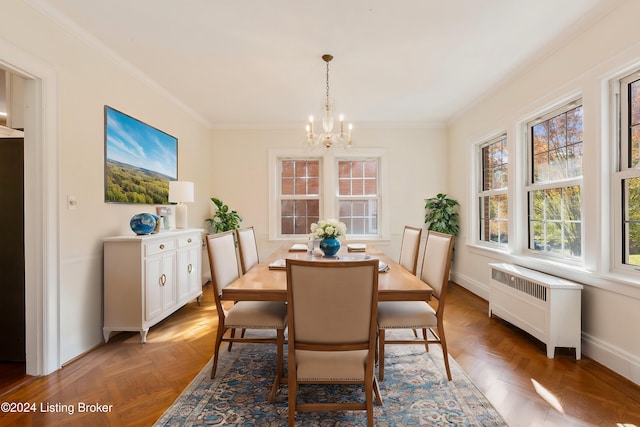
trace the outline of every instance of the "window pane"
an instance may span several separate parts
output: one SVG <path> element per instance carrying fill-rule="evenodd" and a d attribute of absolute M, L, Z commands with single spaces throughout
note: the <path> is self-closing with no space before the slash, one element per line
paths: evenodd
<path fill-rule="evenodd" d="M 319 220 L 319 200 L 281 200 L 281 233 L 286 235 L 289 234 L 309 234 L 311 224 Z"/>
<path fill-rule="evenodd" d="M 624 192 L 624 205 L 625 217 L 623 222 L 625 231 L 625 263 L 633 265 L 640 265 L 640 177 L 623 180 Z"/>
<path fill-rule="evenodd" d="M 563 188 L 532 191 L 532 203 L 533 215 L 530 221 L 532 241 L 531 249 L 552 252 L 569 256 L 581 256 L 581 193 L 579 185 Z"/>
<path fill-rule="evenodd" d="M 549 136 L 548 140 L 549 144 L 549 150 L 555 150 L 562 147 L 566 146 L 566 115 L 562 114 L 549 119 L 549 127 L 548 125 Z"/>
<path fill-rule="evenodd" d="M 534 155 L 541 153 L 547 152 L 549 150 L 548 141 L 548 122 L 543 122 L 532 127 L 533 139 L 533 151 Z"/>
<path fill-rule="evenodd" d="M 377 234 L 377 200 L 341 200 L 339 203 L 339 220 L 345 223 L 349 234 L 358 234 L 362 235 Z"/>
<path fill-rule="evenodd" d="M 281 189 L 282 195 L 319 195 L 319 161 L 315 160 L 283 160 L 282 163 Z"/>
<path fill-rule="evenodd" d="M 481 197 L 481 240 L 497 243 L 508 243 L 508 238 L 507 233 L 508 227 L 507 206 L 508 198 L 506 194 L 500 195 Z"/>
<path fill-rule="evenodd" d="M 339 182 L 338 195 L 343 196 L 360 195 L 373 196 L 377 195 L 377 160 L 368 160 L 366 161 L 338 161 L 339 177 L 338 175 Z"/>
<path fill-rule="evenodd" d="M 583 132 L 582 107 L 580 106 L 550 118 L 543 122 L 532 126 L 531 132 L 533 159 L 533 183 L 553 181 L 582 176 L 582 142 Z"/>
<path fill-rule="evenodd" d="M 483 181 L 482 188 L 484 191 L 496 189 L 507 188 L 507 167 L 508 157 L 506 153 L 506 139 L 502 139 L 494 143 L 488 145 L 482 148 L 482 155 Z"/>

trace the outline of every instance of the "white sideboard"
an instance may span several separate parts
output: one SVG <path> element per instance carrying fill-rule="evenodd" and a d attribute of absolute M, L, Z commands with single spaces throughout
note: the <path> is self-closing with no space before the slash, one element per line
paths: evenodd
<path fill-rule="evenodd" d="M 202 242 L 201 238 L 203 229 L 186 229 L 141 236 L 136 235 L 111 237 L 104 239 L 104 317 L 103 334 L 106 343 L 109 339 L 112 331 L 139 331 L 142 343 L 146 342 L 146 338 L 149 328 L 173 313 L 189 301 L 200 297 L 202 293 L 201 272 Z"/>

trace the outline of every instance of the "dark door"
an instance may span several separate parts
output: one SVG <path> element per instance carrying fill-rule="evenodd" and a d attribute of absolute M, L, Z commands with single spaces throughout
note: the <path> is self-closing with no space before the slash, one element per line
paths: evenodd
<path fill-rule="evenodd" d="M 0 235 L 3 241 L 0 245 L 0 309 L 0 362 L 25 362 L 25 281 L 24 274 L 25 268 L 24 245 L 24 138 L 0 138 L 0 198 L 2 202 L 0 206 Z"/>

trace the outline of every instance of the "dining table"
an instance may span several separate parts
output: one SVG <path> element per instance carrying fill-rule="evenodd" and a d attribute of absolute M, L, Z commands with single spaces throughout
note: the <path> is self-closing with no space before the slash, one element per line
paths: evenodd
<path fill-rule="evenodd" d="M 301 245 L 293 245 L 289 243 L 282 246 L 222 290 L 221 299 L 235 301 L 287 301 L 287 281 L 285 265 L 285 259 L 315 260 L 321 262 L 350 261 L 375 258 L 379 259 L 380 265 L 387 268 L 382 268 L 378 276 L 378 301 L 430 301 L 433 289 L 384 253 L 371 245 L 358 245 L 359 251 L 350 253 L 347 243 L 343 245 L 335 257 L 325 258 L 320 249 L 316 248 L 310 254 L 306 249 L 297 250 Z"/>

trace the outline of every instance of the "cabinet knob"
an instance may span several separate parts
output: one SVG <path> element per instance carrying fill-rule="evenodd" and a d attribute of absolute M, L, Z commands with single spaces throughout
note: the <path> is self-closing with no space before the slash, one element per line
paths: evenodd
<path fill-rule="evenodd" d="M 192 238 L 188 238 L 187 242 L 190 243 L 192 243 Z"/>
<path fill-rule="evenodd" d="M 193 269 L 193 265 L 191 264 L 189 264 L 187 268 L 188 272 L 188 273 L 192 273 Z"/>
<path fill-rule="evenodd" d="M 165 248 L 165 245 L 164 244 L 160 244 L 160 248 L 161 250 Z"/>
<path fill-rule="evenodd" d="M 160 277 L 160 284 L 161 286 L 165 286 L 166 282 L 166 275 L 164 274 L 163 273 Z"/>

